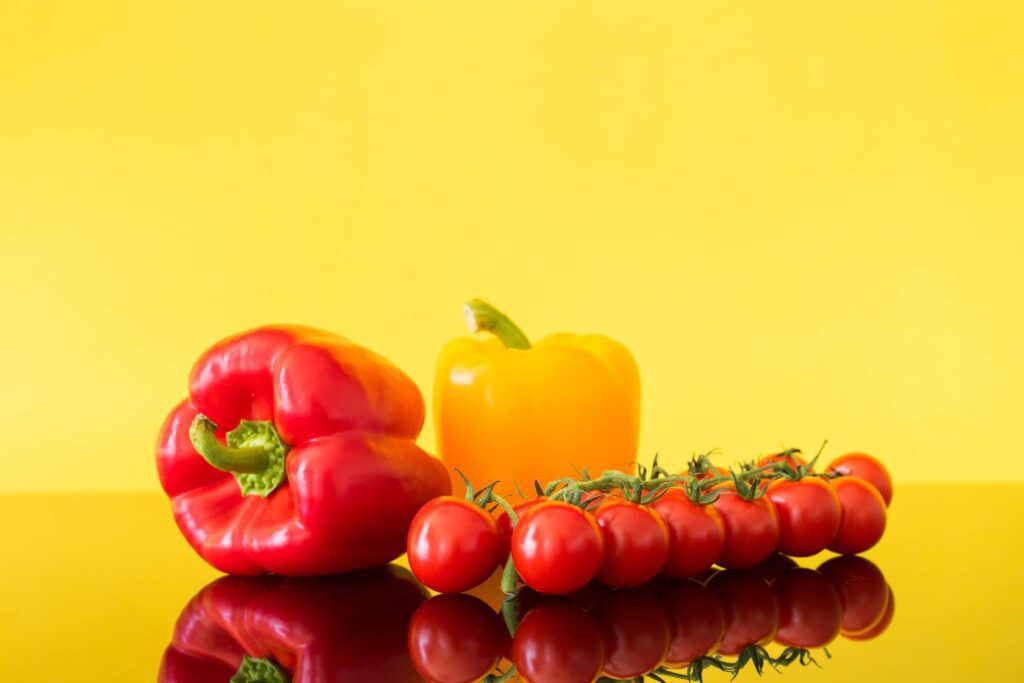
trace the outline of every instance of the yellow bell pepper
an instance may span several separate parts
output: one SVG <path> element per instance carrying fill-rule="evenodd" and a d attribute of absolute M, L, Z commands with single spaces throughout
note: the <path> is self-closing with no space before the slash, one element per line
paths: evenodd
<path fill-rule="evenodd" d="M 526 492 L 532 492 L 535 479 L 543 483 L 558 478 L 576 475 L 574 468 L 588 471 L 595 477 L 608 468 L 631 472 L 637 454 L 641 397 L 638 367 L 627 347 L 601 335 L 553 334 L 532 345 L 523 332 L 506 316 L 482 300 L 474 300 L 464 306 L 468 324 L 475 335 L 454 340 L 443 349 L 438 362 L 434 392 L 434 411 L 439 452 L 449 466 L 461 470 L 477 488 L 501 479 L 504 489 L 516 483 Z M 456 492 L 464 488 L 461 479 L 453 473 Z"/>

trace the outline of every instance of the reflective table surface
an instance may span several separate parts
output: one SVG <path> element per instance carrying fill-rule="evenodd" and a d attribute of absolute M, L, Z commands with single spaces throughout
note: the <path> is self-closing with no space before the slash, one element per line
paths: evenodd
<path fill-rule="evenodd" d="M 450 673 L 487 660 L 489 648 L 512 649 L 507 627 L 518 628 L 516 646 L 542 657 L 576 656 L 576 662 L 604 660 L 604 674 L 625 677 L 627 667 L 661 663 L 662 680 L 678 680 L 689 671 L 658 652 L 667 642 L 679 657 L 722 617 L 724 630 L 702 668 L 704 681 L 730 680 L 734 661 L 745 660 L 736 680 L 783 677 L 793 681 L 1014 680 L 1017 627 L 1024 619 L 1021 561 L 1024 557 L 1024 485 L 898 485 L 885 539 L 860 562 L 832 561 L 829 553 L 798 561 L 807 570 L 797 571 L 780 562 L 748 572 L 724 572 L 697 582 L 666 581 L 632 593 L 591 588 L 570 600 L 553 600 L 526 593 L 515 603 L 502 605 L 495 581 L 476 590 L 473 598 L 432 599 L 399 562 L 380 570 L 318 580 L 223 579 L 194 555 L 175 529 L 166 500 L 161 495 L 17 495 L 0 497 L 0 512 L 7 528 L 2 567 L 2 630 L 0 641 L 5 681 L 104 680 L 229 681 L 245 656 L 264 657 L 297 681 L 416 681 L 432 665 Z M 841 635 L 827 645 L 802 652 L 785 639 L 828 636 L 831 620 L 861 617 L 879 606 L 881 580 L 890 587 L 894 606 L 877 636 L 854 640 Z M 764 647 L 742 649 L 744 638 L 761 638 Z M 276 680 L 271 673 L 246 680 Z"/>

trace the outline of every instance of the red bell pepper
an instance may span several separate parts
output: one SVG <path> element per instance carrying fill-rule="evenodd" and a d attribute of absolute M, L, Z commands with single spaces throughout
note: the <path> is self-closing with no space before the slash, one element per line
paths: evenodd
<path fill-rule="evenodd" d="M 157 467 L 162 486 L 171 499 L 175 521 L 193 548 L 214 567 L 227 573 L 251 575 L 269 572 L 292 576 L 332 574 L 385 564 L 404 553 L 406 534 L 415 512 L 429 499 L 450 493 L 450 480 L 444 464 L 415 445 L 424 417 L 423 398 L 413 382 L 387 360 L 342 338 L 313 329 L 296 327 L 264 327 L 223 340 L 204 354 L 191 371 L 190 398 L 177 406 L 166 419 L 157 442 Z"/>
<path fill-rule="evenodd" d="M 404 568 L 391 566 L 337 577 L 294 579 L 278 577 L 223 577 L 203 588 L 184 608 L 175 626 L 172 643 L 165 651 L 158 676 L 160 683 L 223 683 L 230 681 L 260 681 L 264 683 L 327 683 L 335 681 L 378 681 L 399 683 L 421 681 L 410 658 L 407 643 L 407 626 L 417 608 L 426 600 L 426 592 Z"/>

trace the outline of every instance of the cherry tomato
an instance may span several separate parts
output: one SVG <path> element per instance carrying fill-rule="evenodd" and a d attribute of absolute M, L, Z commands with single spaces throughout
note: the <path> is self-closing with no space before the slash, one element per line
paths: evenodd
<path fill-rule="evenodd" d="M 604 661 L 604 648 L 600 629 L 595 620 L 580 608 L 567 601 L 559 601 L 539 605 L 524 616 L 516 629 L 512 649 L 512 658 L 519 675 L 530 683 L 590 683 L 600 674 Z"/>
<path fill-rule="evenodd" d="M 829 481 L 839 497 L 842 511 L 839 528 L 833 541 L 828 545 L 829 549 L 842 554 L 855 554 L 863 552 L 874 546 L 883 536 L 886 524 L 886 509 L 884 501 L 875 487 L 859 477 L 845 476 Z"/>
<path fill-rule="evenodd" d="M 795 453 L 779 453 L 763 457 L 756 463 L 758 467 L 773 463 L 779 463 L 783 462 L 788 464 L 795 469 L 801 466 L 805 466 L 809 463 L 802 457 Z"/>
<path fill-rule="evenodd" d="M 632 679 L 644 676 L 662 663 L 669 649 L 669 625 L 664 614 L 656 601 L 648 595 L 637 591 L 616 590 L 604 592 L 592 613 L 600 625 L 605 651 L 604 673 L 618 679 Z"/>
<path fill-rule="evenodd" d="M 665 525 L 658 513 L 647 507 L 624 500 L 617 500 L 603 504 L 594 515 L 601 530 L 604 541 L 604 559 L 597 576 L 598 580 L 610 587 L 635 587 L 647 583 L 657 575 L 665 565 L 669 550 L 669 535 Z"/>
<path fill-rule="evenodd" d="M 757 644 L 765 645 L 774 638 L 778 628 L 779 610 L 777 600 L 770 586 L 755 573 L 743 570 L 727 570 L 717 574 L 708 582 L 708 587 L 720 602 L 725 618 L 724 636 L 717 652 L 724 655 L 736 655 L 748 646 Z"/>
<path fill-rule="evenodd" d="M 740 569 L 752 567 L 765 560 L 775 551 L 779 536 L 778 516 L 770 500 L 765 495 L 753 501 L 744 499 L 734 492 L 726 491 L 713 503 L 722 518 L 725 532 L 725 545 L 716 563 L 723 567 Z"/>
<path fill-rule="evenodd" d="M 497 524 L 501 541 L 501 563 L 503 563 L 510 553 L 511 541 L 513 529 L 511 519 L 506 511 L 502 510 L 497 519 Z M 517 515 L 517 518 L 522 516 L 528 510 L 547 499 L 545 496 L 518 501 L 512 505 Z"/>
<path fill-rule="evenodd" d="M 707 587 L 691 579 L 665 581 L 657 585 L 654 594 L 667 618 L 671 643 L 665 658 L 666 667 L 674 668 L 682 667 L 698 658 L 709 654 L 720 646 L 725 630 L 725 616 L 717 598 Z"/>
<path fill-rule="evenodd" d="M 512 557 L 521 579 L 529 586 L 542 593 L 562 595 L 581 589 L 596 576 L 603 562 L 604 543 L 600 528 L 592 515 L 575 506 L 559 501 L 547 501 L 528 509 L 515 527 L 512 538 Z"/>
<path fill-rule="evenodd" d="M 468 683 L 479 680 L 492 671 L 499 663 L 507 648 L 508 632 L 503 620 L 479 599 L 463 594 L 436 595 L 420 606 L 414 614 L 409 625 L 409 651 L 414 665 L 423 677 L 435 683 Z"/>
<path fill-rule="evenodd" d="M 664 520 L 669 536 L 669 545 L 667 561 L 661 572 L 667 576 L 681 578 L 697 576 L 712 566 L 721 553 L 725 543 L 724 526 L 715 506 L 694 504 L 680 489 L 671 489 L 649 506 Z"/>
<path fill-rule="evenodd" d="M 854 636 L 868 631 L 881 620 L 886 610 L 890 592 L 883 574 L 878 567 L 868 560 L 858 556 L 842 556 L 830 559 L 819 567 L 818 571 L 830 581 L 836 590 L 843 608 L 842 631 L 843 636 Z"/>
<path fill-rule="evenodd" d="M 779 603 L 779 626 L 775 641 L 787 647 L 815 648 L 822 647 L 830 643 L 839 635 L 843 614 L 839 597 L 829 580 L 814 570 L 803 568 L 796 568 L 783 573 L 772 585 Z"/>
<path fill-rule="evenodd" d="M 886 609 L 878 623 L 873 626 L 866 631 L 858 634 L 844 634 L 845 637 L 851 640 L 863 641 L 872 639 L 882 634 L 889 626 L 893 617 L 895 605 L 894 596 L 890 586 L 889 590 Z"/>
<path fill-rule="evenodd" d="M 786 555 L 802 557 L 814 555 L 824 550 L 836 535 L 840 524 L 841 510 L 838 497 L 834 489 L 825 481 L 818 478 L 808 477 L 795 481 L 779 479 L 772 482 L 766 495 L 772 502 L 778 515 L 779 529 L 778 552 Z"/>
<path fill-rule="evenodd" d="M 891 477 L 887 469 L 877 458 L 863 453 L 849 453 L 833 460 L 828 466 L 828 471 L 835 471 L 844 475 L 860 477 L 874 486 L 882 497 L 887 508 L 890 504 L 893 496 L 893 485 Z"/>
<path fill-rule="evenodd" d="M 467 500 L 450 496 L 444 496 L 432 500 L 422 507 L 413 519 L 408 536 L 407 550 L 410 569 L 423 584 L 438 592 L 461 592 L 480 584 L 496 569 L 500 556 L 500 539 L 497 526 L 493 518 L 485 511 Z"/>

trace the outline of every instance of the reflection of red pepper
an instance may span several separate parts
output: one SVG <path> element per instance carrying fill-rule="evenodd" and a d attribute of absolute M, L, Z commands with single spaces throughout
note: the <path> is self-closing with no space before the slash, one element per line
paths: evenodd
<path fill-rule="evenodd" d="M 413 613 L 426 598 L 426 593 L 405 569 L 392 566 L 344 576 L 318 579 L 286 579 L 278 577 L 224 577 L 205 587 L 183 610 L 175 627 L 172 643 L 165 652 L 158 679 L 162 683 L 226 683 L 238 672 L 237 680 L 276 682 L 388 681 L 398 683 L 421 680 L 412 664 L 407 647 L 406 630 Z"/>
<path fill-rule="evenodd" d="M 165 422 L 158 441 L 157 464 L 162 486 L 171 499 L 177 524 L 196 551 L 216 568 L 234 574 L 322 575 L 385 564 L 402 554 L 411 517 L 427 500 L 450 492 L 450 480 L 444 465 L 414 444 L 424 419 L 423 399 L 413 381 L 385 359 L 340 337 L 308 328 L 268 326 L 227 339 L 211 348 L 192 369 L 189 399 L 174 409 Z"/>

